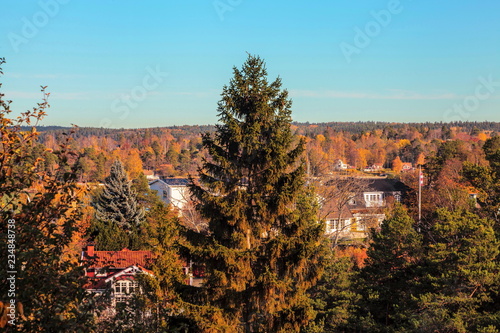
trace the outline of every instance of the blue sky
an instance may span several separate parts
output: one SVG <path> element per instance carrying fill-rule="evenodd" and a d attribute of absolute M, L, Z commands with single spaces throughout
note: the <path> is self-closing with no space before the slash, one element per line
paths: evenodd
<path fill-rule="evenodd" d="M 48 85 L 51 106 L 43 125 L 71 125 L 122 128 L 151 127 L 190 124 L 214 124 L 217 120 L 216 108 L 223 85 L 230 81 L 233 66 L 241 66 L 249 52 L 265 59 L 271 79 L 280 76 L 293 101 L 293 119 L 300 122 L 355 121 L 365 120 L 405 122 L 441 121 L 500 121 L 500 0 L 433 1 L 427 0 L 354 1 L 340 0 L 295 1 L 227 0 L 163 1 L 96 0 L 47 0 L 33 1 L 3 0 L 0 16 L 0 57 L 5 57 L 2 91 L 13 101 L 12 108 L 18 112 L 31 108 L 40 100 L 39 86 Z"/>

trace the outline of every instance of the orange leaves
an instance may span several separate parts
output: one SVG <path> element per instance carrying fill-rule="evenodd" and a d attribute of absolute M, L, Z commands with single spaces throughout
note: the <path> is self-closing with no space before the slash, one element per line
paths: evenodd
<path fill-rule="evenodd" d="M 14 306 L 9 303 L 4 303 L 0 300 L 0 328 L 4 328 L 9 325 L 9 326 L 13 326 L 12 323 L 18 324 L 19 319 L 26 320 L 24 313 L 24 308 L 22 302 L 17 302 Z"/>
<path fill-rule="evenodd" d="M 425 163 L 425 155 L 422 153 L 420 153 L 417 159 L 416 164 L 417 165 L 424 165 Z"/>
<path fill-rule="evenodd" d="M 360 268 L 364 267 L 365 263 L 365 261 L 368 257 L 366 248 L 362 248 L 351 246 L 349 246 L 345 248 L 337 251 L 337 255 L 340 257 L 347 257 L 349 258 Z"/>
<path fill-rule="evenodd" d="M 403 167 L 403 162 L 401 160 L 399 156 L 397 156 L 392 162 L 392 170 L 397 173 L 400 173 L 402 171 Z"/>
<path fill-rule="evenodd" d="M 488 135 L 483 132 L 479 133 L 477 136 L 478 140 L 482 141 L 486 141 L 488 139 Z"/>

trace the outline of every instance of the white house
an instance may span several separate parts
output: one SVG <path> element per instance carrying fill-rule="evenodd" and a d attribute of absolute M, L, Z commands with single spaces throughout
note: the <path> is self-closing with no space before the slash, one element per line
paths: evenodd
<path fill-rule="evenodd" d="M 188 187 L 189 179 L 185 178 L 164 178 L 160 179 L 154 180 L 149 183 L 150 189 L 157 191 L 158 196 L 167 204 L 170 204 L 180 210 L 182 210 L 188 202 L 190 196 Z"/>
<path fill-rule="evenodd" d="M 334 169 L 337 170 L 345 170 L 349 168 L 349 166 L 343 162 L 343 161 L 339 159 L 334 165 Z"/>
<path fill-rule="evenodd" d="M 342 238 L 350 239 L 357 238 L 364 238 L 368 236 L 370 228 L 377 227 L 386 219 L 382 209 L 387 206 L 387 198 L 392 197 L 397 201 L 401 201 L 400 200 L 406 188 L 404 184 L 398 180 L 374 178 L 370 180 L 365 189 L 362 193 L 354 194 L 349 202 L 343 207 L 341 213 L 335 206 L 335 202 L 331 202 L 321 208 L 329 212 L 326 218 L 326 234 L 331 235 L 337 234 Z"/>
<path fill-rule="evenodd" d="M 405 185 L 398 180 L 390 179 L 373 179 L 366 189 L 363 193 L 363 198 L 366 208 L 377 207 L 386 207 L 386 199 L 393 196 L 396 201 L 400 201 L 402 194 L 405 189 Z"/>

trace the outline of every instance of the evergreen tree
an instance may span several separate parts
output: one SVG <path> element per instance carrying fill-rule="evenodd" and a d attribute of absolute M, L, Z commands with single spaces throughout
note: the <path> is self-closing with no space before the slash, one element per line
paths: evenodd
<path fill-rule="evenodd" d="M 498 302 L 498 263 L 495 259 L 499 252 L 499 244 L 494 234 L 491 222 L 465 210 L 451 211 L 439 208 L 434 214 L 431 228 L 421 235 L 413 229 L 414 223 L 400 206 L 391 217 L 385 221 L 379 234 L 375 235 L 373 244 L 368 252 L 367 266 L 360 273 L 360 290 L 364 296 L 359 305 L 360 315 L 358 322 L 362 331 L 381 332 L 497 332 L 499 315 Z"/>
<path fill-rule="evenodd" d="M 337 251 L 332 251 L 327 257 L 325 271 L 322 277 L 317 284 L 310 291 L 310 295 L 314 302 L 314 307 L 317 312 L 316 319 L 301 331 L 305 333 L 312 333 L 343 332 L 349 329 L 352 325 L 351 321 L 354 319 L 355 308 L 360 295 L 355 291 L 354 282 L 358 279 L 359 269 L 350 257 L 340 257 Z"/>
<path fill-rule="evenodd" d="M 96 221 L 93 227 L 96 238 L 97 247 L 101 250 L 119 250 L 126 246 L 135 249 L 137 241 L 137 231 L 144 218 L 144 210 L 139 204 L 136 193 L 132 187 L 123 165 L 119 160 L 116 160 L 111 167 L 110 175 L 105 180 L 105 185 L 104 189 L 97 197 L 94 203 Z"/>
<path fill-rule="evenodd" d="M 485 151 L 486 158 L 489 162 L 492 169 L 497 175 L 500 179 L 500 138 L 498 135 L 497 137 L 493 137 L 487 140 L 486 141 L 483 147 L 484 153 Z"/>
<path fill-rule="evenodd" d="M 197 304 L 209 303 L 209 307 L 198 306 L 195 310 L 205 318 L 199 319 L 200 325 L 205 331 L 215 330 L 235 332 L 296 332 L 313 317 L 310 301 L 306 291 L 315 284 L 322 272 L 323 234 L 323 225 L 316 220 L 316 200 L 311 190 L 305 186 L 305 174 L 304 161 L 299 158 L 304 150 L 304 141 L 296 142 L 291 132 L 291 103 L 286 90 L 281 90 L 281 79 L 268 83 L 264 62 L 259 57 L 249 56 L 241 70 L 234 68 L 234 75 L 229 85 L 224 87 L 218 109 L 221 123 L 213 136 L 207 133 L 203 137 L 203 144 L 210 154 L 210 160 L 205 160 L 199 171 L 200 182 L 189 185 L 194 197 L 198 202 L 198 210 L 209 222 L 209 232 L 207 236 L 187 231 L 188 247 L 192 259 L 206 267 L 206 283 L 198 292 L 204 296 Z"/>
<path fill-rule="evenodd" d="M 500 137 L 496 136 L 485 141 L 483 148 L 486 158 L 489 163 L 489 166 L 485 166 L 464 162 L 464 176 L 474 187 L 480 191 L 478 198 L 478 201 L 481 207 L 481 211 L 487 212 L 496 222 L 495 228 L 498 236 L 500 233 Z"/>
<path fill-rule="evenodd" d="M 489 326 L 494 325 L 499 328 L 499 310 L 497 302 L 498 297 L 499 269 L 498 263 L 495 259 L 499 253 L 499 244 L 492 227 L 492 222 L 487 219 L 482 219 L 472 213 L 462 210 L 452 212 L 444 209 L 439 209 L 435 214 L 433 227 L 424 247 L 425 255 L 421 267 L 421 284 L 414 314 L 411 319 L 413 330 L 421 332 L 474 332 L 478 331 L 489 332 L 498 332 L 498 330 L 486 330 Z"/>
<path fill-rule="evenodd" d="M 368 257 L 366 261 L 366 265 L 360 273 L 359 287 L 364 297 L 360 306 L 363 330 L 374 332 L 390 332 L 408 325 L 405 312 L 410 307 L 416 287 L 415 283 L 422 252 L 422 238 L 414 228 L 415 224 L 402 205 L 397 205 L 389 218 L 383 222 L 380 233 L 373 232 L 373 242 L 368 251 Z"/>

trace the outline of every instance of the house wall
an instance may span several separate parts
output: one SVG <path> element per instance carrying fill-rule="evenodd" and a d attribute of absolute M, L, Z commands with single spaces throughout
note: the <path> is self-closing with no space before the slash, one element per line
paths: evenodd
<path fill-rule="evenodd" d="M 168 192 L 167 193 L 167 198 L 166 202 L 181 210 L 184 208 L 188 201 L 189 197 L 189 191 L 187 187 L 185 186 L 179 186 L 167 185 Z"/>
<path fill-rule="evenodd" d="M 171 185 L 164 182 L 160 180 L 150 184 L 150 189 L 157 191 L 157 194 L 160 198 L 163 201 L 167 204 L 170 204 L 180 210 L 184 208 L 188 201 L 189 197 L 189 191 L 187 186 L 183 185 Z"/>
<path fill-rule="evenodd" d="M 150 189 L 157 191 L 157 195 L 159 196 L 161 200 L 166 201 L 167 195 L 164 190 L 165 189 L 165 185 L 160 182 L 155 182 L 151 184 L 150 185 Z"/>
<path fill-rule="evenodd" d="M 349 229 L 349 227 L 351 223 L 351 219 L 349 218 L 341 218 L 340 222 L 339 224 L 338 219 L 334 218 L 336 219 L 330 219 L 326 221 L 325 232 L 327 234 L 329 234 L 337 232 L 341 232 Z"/>

